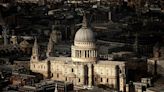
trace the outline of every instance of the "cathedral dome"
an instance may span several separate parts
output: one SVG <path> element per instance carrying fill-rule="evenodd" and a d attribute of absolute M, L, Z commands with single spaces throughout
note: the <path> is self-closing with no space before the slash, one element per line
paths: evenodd
<path fill-rule="evenodd" d="M 95 41 L 96 41 L 94 36 L 94 32 L 88 27 L 87 22 L 85 15 L 83 17 L 82 27 L 76 32 L 74 41 L 74 45 L 72 45 L 71 50 L 72 51 L 71 56 L 73 61 L 76 62 L 86 62 L 84 63 L 88 62 L 86 63 L 90 62 L 88 63 L 92 62 L 96 62 L 97 60 L 97 49 Z"/>
<path fill-rule="evenodd" d="M 75 38 L 74 40 L 78 42 L 94 42 L 95 41 L 94 34 L 90 28 L 82 28 L 84 27 L 80 28 L 76 33 Z"/>
<path fill-rule="evenodd" d="M 88 27 L 87 20 L 85 16 L 83 16 L 83 18 L 82 27 L 76 32 L 74 40 L 74 44 L 77 46 L 85 46 L 83 45 L 89 46 L 87 45 L 91 46 L 94 45 L 95 41 L 95 39 L 94 32 L 91 30 L 92 29 Z"/>

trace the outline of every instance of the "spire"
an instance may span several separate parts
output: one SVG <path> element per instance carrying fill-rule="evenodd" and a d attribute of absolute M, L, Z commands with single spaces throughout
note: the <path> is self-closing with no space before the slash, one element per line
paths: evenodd
<path fill-rule="evenodd" d="M 87 28 L 88 26 L 86 15 L 86 13 L 84 13 L 83 17 L 82 26 L 83 28 Z"/>
<path fill-rule="evenodd" d="M 53 43 L 51 38 L 50 36 L 48 44 L 48 49 L 47 47 L 48 50 L 52 49 Z"/>
<path fill-rule="evenodd" d="M 35 36 L 34 47 L 34 48 L 38 48 L 37 39 Z"/>
<path fill-rule="evenodd" d="M 33 49 L 33 53 L 31 54 L 35 55 L 38 55 L 38 47 L 37 38 L 35 36 L 35 39 Z"/>
<path fill-rule="evenodd" d="M 58 92 L 57 86 L 57 82 L 55 86 L 55 91 L 53 92 Z"/>
<path fill-rule="evenodd" d="M 47 48 L 47 54 L 46 52 L 47 57 L 49 57 L 52 51 L 53 47 L 53 43 L 51 38 L 50 36 Z"/>
<path fill-rule="evenodd" d="M 31 61 L 38 61 L 39 59 L 39 48 L 38 47 L 37 38 L 35 36 L 34 46 L 33 44 L 32 52 Z"/>

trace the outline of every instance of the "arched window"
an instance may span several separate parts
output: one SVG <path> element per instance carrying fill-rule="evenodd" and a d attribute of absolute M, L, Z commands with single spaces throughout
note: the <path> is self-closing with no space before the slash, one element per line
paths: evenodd
<path fill-rule="evenodd" d="M 101 77 L 101 83 L 103 81 Z"/>
<path fill-rule="evenodd" d="M 108 82 L 108 77 L 107 79 L 107 84 Z"/>
<path fill-rule="evenodd" d="M 73 68 L 72 67 L 72 72 L 74 72 Z"/>
<path fill-rule="evenodd" d="M 79 81 L 80 83 L 80 79 L 79 77 Z"/>
<path fill-rule="evenodd" d="M 67 77 L 66 76 L 65 81 L 67 81 Z"/>
<path fill-rule="evenodd" d="M 57 72 L 57 78 L 59 78 L 59 74 Z"/>

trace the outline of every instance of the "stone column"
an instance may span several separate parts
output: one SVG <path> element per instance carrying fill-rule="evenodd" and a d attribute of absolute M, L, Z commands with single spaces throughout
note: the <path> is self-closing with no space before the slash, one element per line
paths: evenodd
<path fill-rule="evenodd" d="M 93 57 L 95 57 L 95 51 L 93 49 Z"/>
<path fill-rule="evenodd" d="M 73 51 L 72 54 L 73 52 L 73 57 L 75 57 L 75 50 L 71 50 Z"/>
<path fill-rule="evenodd" d="M 73 58 L 74 56 L 74 49 L 70 50 L 73 52 L 71 54 Z"/>
<path fill-rule="evenodd" d="M 126 79 L 124 74 L 120 74 L 119 77 L 120 75 L 119 79 L 119 83 L 120 83 L 119 87 L 119 91 L 125 92 L 123 91 L 125 91 L 126 83 Z"/>
<path fill-rule="evenodd" d="M 80 53 L 79 55 L 79 50 L 77 50 L 78 59 L 79 57 Z"/>
<path fill-rule="evenodd" d="M 92 87 L 92 64 L 88 64 L 88 86 L 91 87 Z"/>
<path fill-rule="evenodd" d="M 81 50 L 81 58 L 85 57 L 84 56 L 84 52 L 85 51 Z"/>
<path fill-rule="evenodd" d="M 73 56 L 76 57 L 76 50 L 74 50 L 75 55 Z"/>
<path fill-rule="evenodd" d="M 83 50 L 83 58 L 85 58 L 85 50 Z"/>
<path fill-rule="evenodd" d="M 85 50 L 82 50 L 82 58 L 85 58 Z"/>
<path fill-rule="evenodd" d="M 82 73 L 81 76 L 82 74 L 81 79 L 83 86 L 85 83 L 85 73 L 84 75 L 85 71 L 84 73 L 85 69 L 84 65 L 81 65 L 82 72 L 80 73 Z"/>
<path fill-rule="evenodd" d="M 93 51 L 91 49 L 91 54 L 90 54 L 92 58 L 93 56 Z"/>
<path fill-rule="evenodd" d="M 90 50 L 90 57 L 92 57 L 92 50 Z"/>
<path fill-rule="evenodd" d="M 126 89 L 125 90 L 126 84 L 126 69 L 125 71 L 126 67 L 124 66 L 122 66 L 120 70 L 121 70 L 121 73 L 119 75 L 120 80 L 119 78 L 119 85 L 120 83 L 119 87 L 120 89 L 119 90 L 124 92 Z"/>
<path fill-rule="evenodd" d="M 78 52 L 77 49 L 75 55 L 77 59 L 78 56 Z"/>

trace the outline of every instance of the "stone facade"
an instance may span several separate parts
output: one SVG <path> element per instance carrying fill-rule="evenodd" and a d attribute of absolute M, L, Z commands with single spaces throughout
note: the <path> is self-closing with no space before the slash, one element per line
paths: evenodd
<path fill-rule="evenodd" d="M 126 79 L 126 73 L 125 66 L 126 68 L 126 63 L 122 61 L 99 60 L 98 55 L 97 48 L 95 42 L 94 36 L 92 31 L 88 26 L 86 21 L 86 17 L 84 15 L 83 21 L 82 28 L 78 30 L 75 36 L 74 43 L 74 45 L 72 45 L 72 56 L 70 57 L 56 57 L 48 56 L 47 59 L 43 60 L 39 60 L 39 53 L 38 48 L 37 41 L 35 41 L 31 58 L 30 65 L 30 69 L 34 72 L 40 73 L 44 75 L 45 77 L 50 78 L 54 80 L 58 80 L 63 81 L 70 82 L 77 86 L 86 86 L 90 87 L 95 86 L 101 84 L 106 85 L 112 88 L 117 89 L 121 91 L 124 91 Z M 48 48 L 48 53 L 50 52 L 51 48 Z"/>
<path fill-rule="evenodd" d="M 48 64 L 48 60 L 40 61 L 36 61 L 32 62 L 31 60 L 31 67 L 30 67 L 33 72 L 37 72 L 42 74 L 46 77 L 49 77 L 54 80 L 64 81 L 74 83 L 72 84 L 81 86 L 86 85 L 90 86 L 102 84 L 106 85 L 112 88 L 116 88 L 119 87 L 122 91 L 125 85 L 125 64 L 124 62 L 114 61 L 99 61 L 99 62 L 94 64 L 90 63 L 76 63 L 68 60 L 71 60 L 71 58 L 64 58 L 56 57 L 51 60 L 50 59 L 50 64 Z M 50 72 L 49 70 L 50 67 Z"/>

